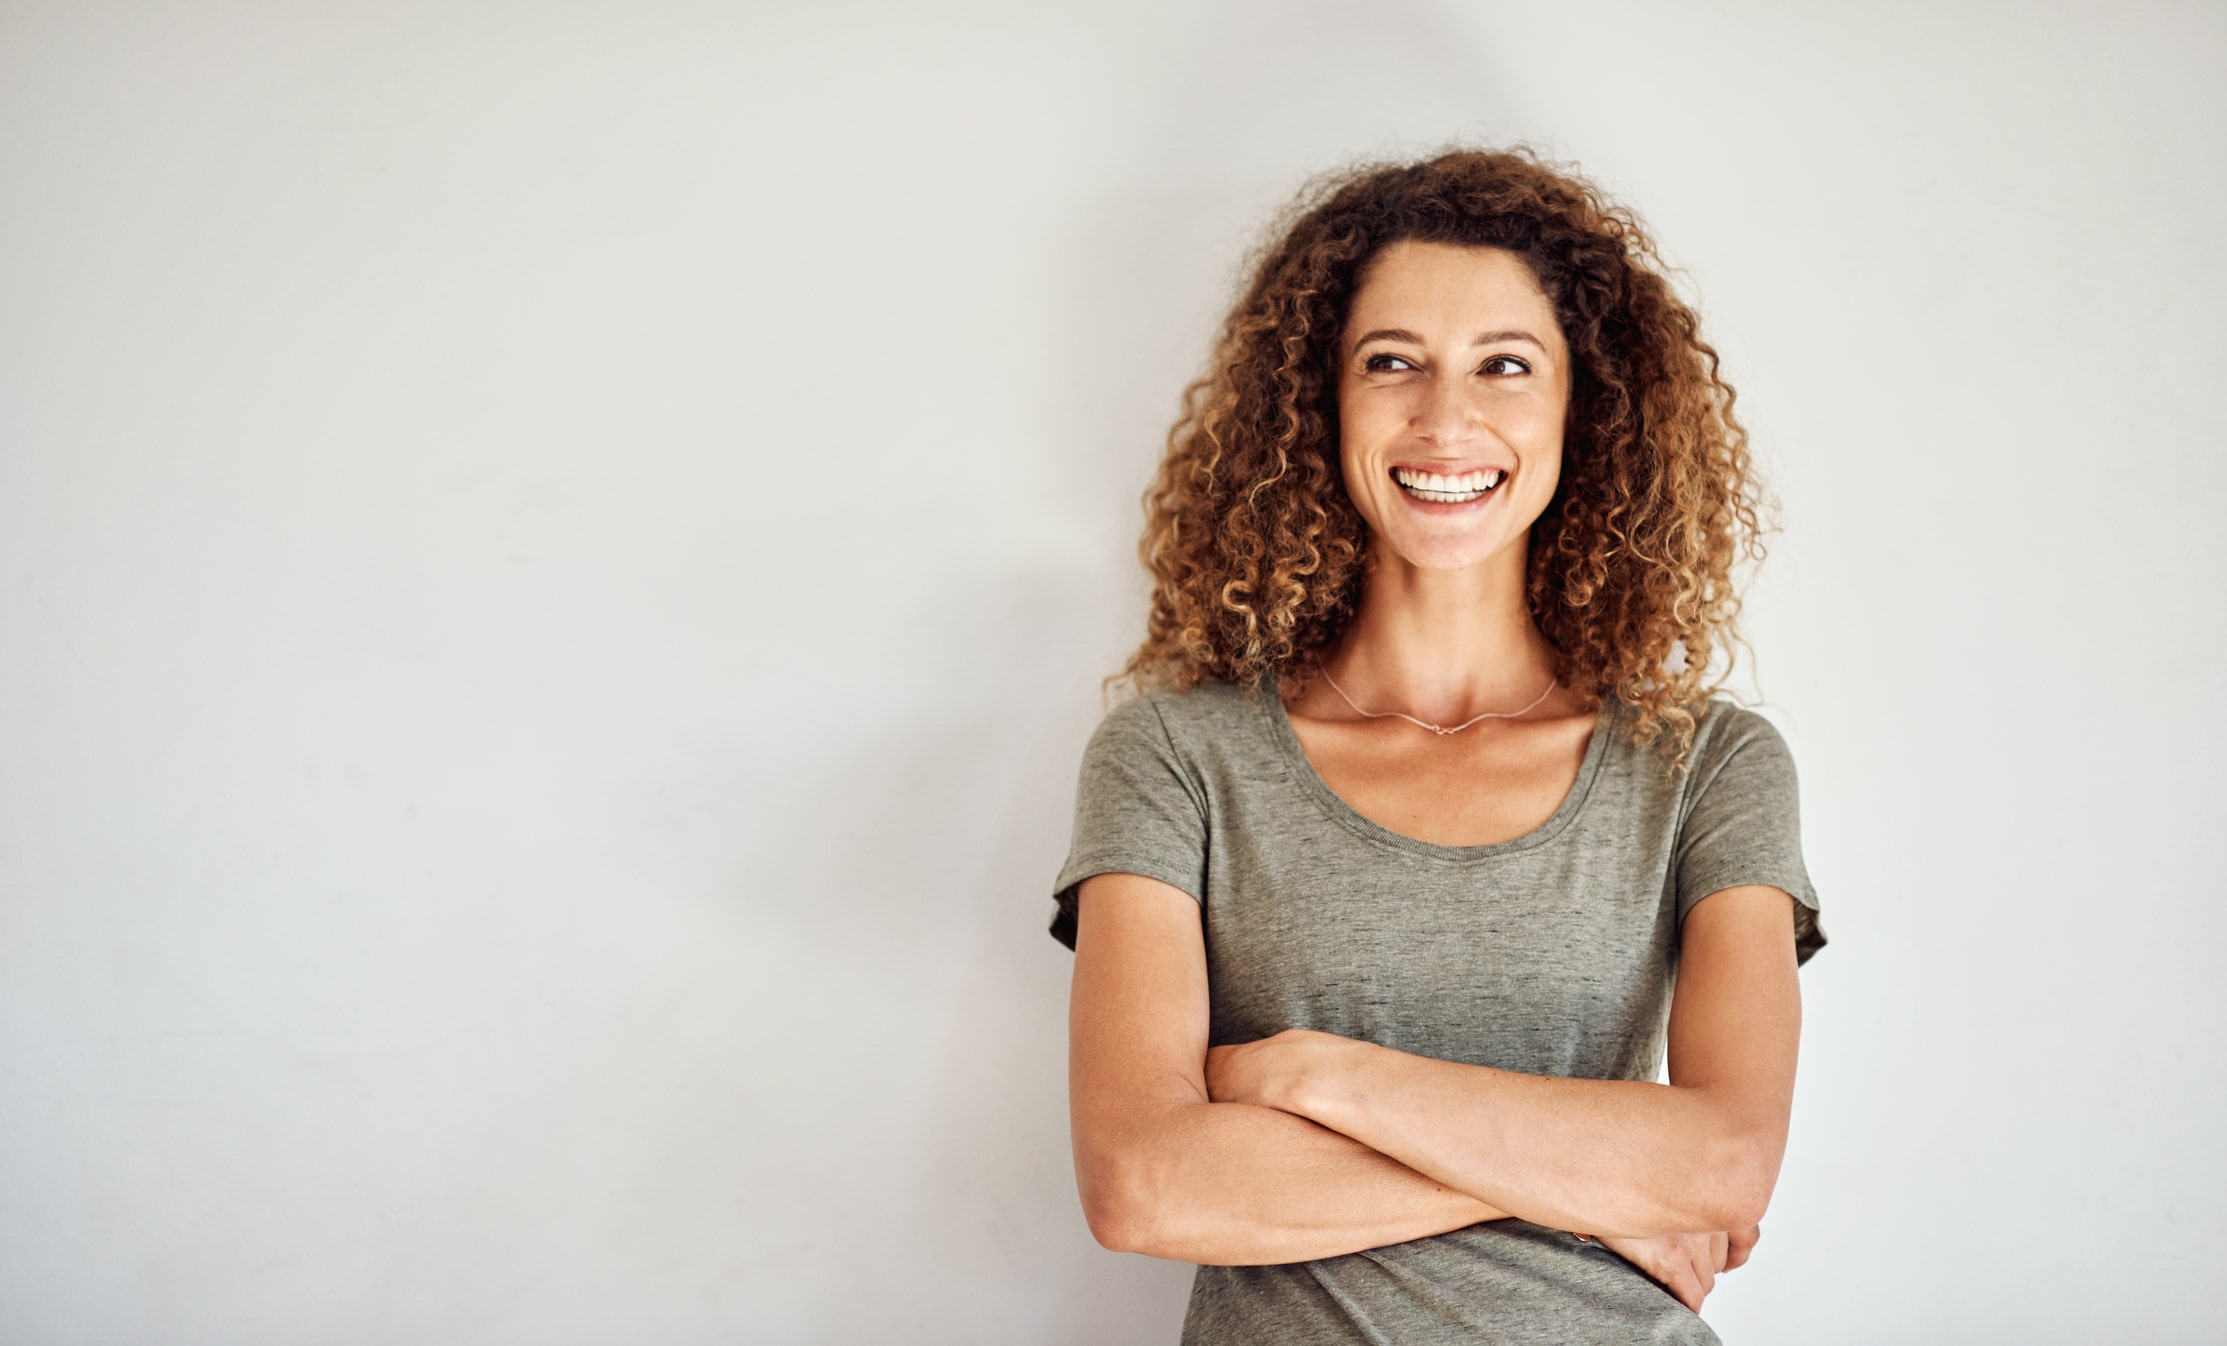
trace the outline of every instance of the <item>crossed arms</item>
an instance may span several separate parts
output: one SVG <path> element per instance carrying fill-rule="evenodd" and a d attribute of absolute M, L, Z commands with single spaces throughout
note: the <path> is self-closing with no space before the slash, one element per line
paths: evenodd
<path fill-rule="evenodd" d="M 1405 1241 L 1508 1216 L 1624 1242 L 1750 1228 L 1759 1223 L 1781 1163 L 1790 1108 L 1799 1024 L 1791 897 L 1767 885 L 1725 889 L 1694 905 L 1686 919 L 1669 1023 L 1670 1084 L 1546 1078 L 1419 1057 L 1332 1035 L 1294 1030 L 1254 1043 L 1207 1049 L 1210 1004 L 1199 906 L 1179 890 L 1144 876 L 1107 873 L 1081 885 L 1071 1010 L 1071 1111 L 1078 1186 L 1093 1235 L 1110 1248 L 1199 1263 L 1238 1265 L 1307 1261 Z"/>

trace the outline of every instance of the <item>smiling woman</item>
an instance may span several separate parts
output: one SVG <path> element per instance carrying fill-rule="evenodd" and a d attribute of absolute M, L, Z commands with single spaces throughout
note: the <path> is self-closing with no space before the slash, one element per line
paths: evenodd
<path fill-rule="evenodd" d="M 1144 556 L 1157 581 L 1146 639 L 1125 670 L 1141 694 L 1110 711 L 1088 748 L 1052 933 L 1076 949 L 1071 1021 L 1071 1104 L 1078 1183 L 1092 1230 L 1109 1247 L 1198 1262 L 1185 1342 L 1713 1342 L 1697 1313 L 1716 1276 L 1753 1248 L 1785 1144 L 1799 1024 L 1796 966 L 1824 943 L 1800 852 L 1792 761 L 1768 721 L 1714 696 L 1736 607 L 1730 568 L 1755 542 L 1755 492 L 1729 389 L 1636 221 L 1582 181 L 1523 154 L 1463 152 L 1351 174 L 1303 204 L 1261 262 L 1174 431 L 1149 503 Z"/>
<path fill-rule="evenodd" d="M 1362 333 L 1344 342 L 1336 381 L 1344 487 L 1374 534 L 1394 552 L 1430 569 L 1461 570 L 1503 553 L 1546 508 L 1558 484 L 1564 417 L 1569 397 L 1568 355 L 1550 304 L 1522 260 L 1505 251 L 1405 239 L 1388 247 L 1371 263 L 1347 322 Z M 1522 324 L 1477 332 L 1479 322 Z M 1406 321 L 1411 326 L 1377 327 L 1377 321 Z"/>

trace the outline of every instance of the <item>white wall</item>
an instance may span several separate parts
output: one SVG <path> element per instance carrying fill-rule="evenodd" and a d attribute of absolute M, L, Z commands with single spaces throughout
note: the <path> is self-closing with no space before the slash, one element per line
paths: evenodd
<path fill-rule="evenodd" d="M 1812 965 L 1795 1141 L 1759 1254 L 1710 1304 L 1720 1331 L 1741 1342 L 2202 1341 L 2227 1310 L 2221 881 L 2204 840 L 2222 805 L 2220 312 L 2227 309 L 2227 20 L 2217 6 L 1194 5 L 1058 7 L 181 3 L 17 3 L 0 10 L 0 1338 L 12 1343 L 1171 1342 L 1189 1271 L 1095 1248 L 1071 1194 L 1063 1108 L 1065 954 L 1042 931 L 1097 683 L 1138 635 L 1137 494 L 1253 228 L 1307 174 L 1354 156 L 1521 137 L 1578 162 L 1644 211 L 1696 285 L 1784 504 L 1785 527 L 1750 608 L 1764 691 L 1803 766 L 1808 846 L 1834 945 Z"/>

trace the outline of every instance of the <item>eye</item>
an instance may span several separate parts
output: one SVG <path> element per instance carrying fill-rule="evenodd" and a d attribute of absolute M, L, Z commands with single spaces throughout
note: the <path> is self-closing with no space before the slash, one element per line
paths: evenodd
<path fill-rule="evenodd" d="M 1413 364 L 1404 357 L 1387 352 L 1378 352 L 1365 357 L 1363 365 L 1364 371 L 1372 373 L 1385 372 L 1398 372 L 1414 368 Z"/>
<path fill-rule="evenodd" d="M 1527 362 L 1515 356 L 1502 354 L 1488 358 L 1480 367 L 1479 373 L 1500 376 L 1531 373 L 1531 367 Z"/>

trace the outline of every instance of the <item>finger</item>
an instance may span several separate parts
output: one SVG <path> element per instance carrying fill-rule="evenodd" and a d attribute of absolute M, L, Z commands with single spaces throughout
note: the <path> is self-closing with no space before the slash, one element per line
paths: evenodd
<path fill-rule="evenodd" d="M 1725 1232 L 1715 1232 L 1710 1235 L 1710 1251 L 1713 1272 L 1720 1273 L 1727 1269 L 1729 1250 L 1729 1235 Z"/>
<path fill-rule="evenodd" d="M 1730 1236 L 1726 1269 L 1734 1269 L 1746 1263 L 1761 1235 L 1760 1225 L 1739 1231 L 1732 1231 Z"/>
<path fill-rule="evenodd" d="M 1693 1273 L 1692 1260 L 1678 1236 L 1658 1236 L 1641 1239 L 1603 1238 L 1602 1244 L 1637 1267 L 1651 1280 L 1659 1284 L 1678 1301 L 1690 1308 L 1695 1308 L 1702 1300 L 1703 1292 Z"/>
<path fill-rule="evenodd" d="M 1233 1057 L 1236 1049 L 1230 1046 L 1210 1048 L 1206 1055 L 1203 1073 L 1211 1098 L 1219 1102 L 1230 1092 Z"/>
<path fill-rule="evenodd" d="M 1696 1274 L 1690 1259 L 1681 1256 L 1674 1257 L 1668 1275 L 1663 1284 L 1683 1305 L 1698 1314 L 1707 1292 Z"/>
<path fill-rule="evenodd" d="M 1689 1307 L 1698 1313 L 1701 1307 L 1701 1300 L 1713 1291 L 1716 1271 L 1715 1259 L 1705 1235 L 1687 1241 L 1694 1277 L 1699 1288 L 1695 1301 Z"/>

